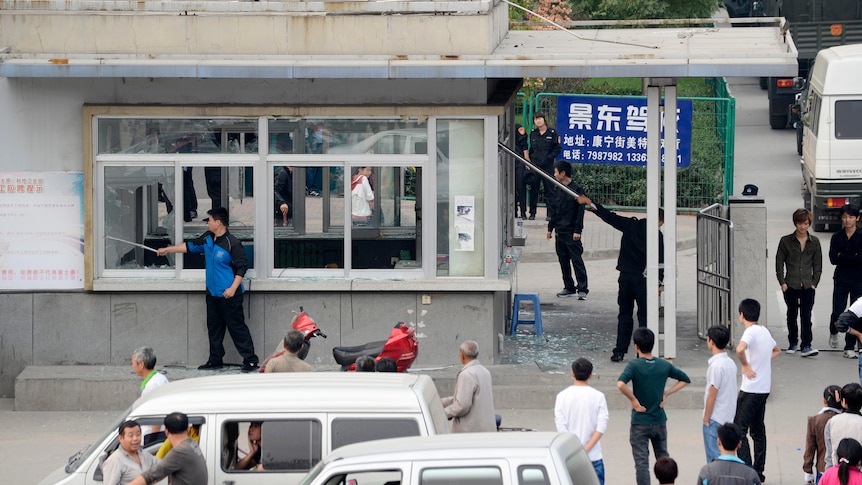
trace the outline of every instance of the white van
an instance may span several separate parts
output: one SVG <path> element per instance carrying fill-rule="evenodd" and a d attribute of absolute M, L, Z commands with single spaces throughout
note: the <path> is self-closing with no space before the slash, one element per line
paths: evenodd
<path fill-rule="evenodd" d="M 188 414 L 190 425 L 199 428 L 200 446 L 209 467 L 209 484 L 260 485 L 298 483 L 310 469 L 332 450 L 348 444 L 392 437 L 433 435 L 450 431 L 434 382 L 426 375 L 399 373 L 352 373 L 314 372 L 229 375 L 179 380 L 158 388 L 138 400 L 91 446 L 70 458 L 69 462 L 40 483 L 45 484 L 102 485 L 101 463 L 118 448 L 117 429 L 121 422 L 131 419 L 137 420 L 143 427 L 161 424 L 167 414 L 178 411 Z M 235 470 L 236 463 L 247 449 L 247 432 L 251 422 L 261 422 L 261 471 Z M 155 453 L 161 444 L 162 438 L 146 445 L 147 452 Z"/>
<path fill-rule="evenodd" d="M 359 485 L 450 485 L 598 485 L 599 481 L 593 466 L 577 437 L 571 433 L 516 433 L 471 433 L 443 436 L 389 439 L 345 447 L 329 455 L 314 468 L 303 481 L 301 485 L 329 485 L 336 484 Z"/>
<path fill-rule="evenodd" d="M 862 82 L 862 44 L 833 47 L 818 52 L 808 83 L 808 94 L 805 111 L 802 115 L 803 125 L 802 165 L 805 203 L 814 213 L 813 227 L 814 231 L 836 230 L 841 226 L 840 215 L 841 206 L 851 203 L 859 205 L 862 194 Z"/>

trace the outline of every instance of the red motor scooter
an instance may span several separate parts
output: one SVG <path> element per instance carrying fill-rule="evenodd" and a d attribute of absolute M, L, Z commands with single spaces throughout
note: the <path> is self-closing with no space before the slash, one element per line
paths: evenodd
<path fill-rule="evenodd" d="M 342 371 L 356 371 L 355 361 L 359 357 L 365 355 L 373 357 L 376 362 L 383 358 L 390 358 L 396 361 L 398 372 L 406 372 L 418 355 L 418 341 L 416 340 L 414 327 L 404 322 L 398 322 L 391 331 L 388 339 L 384 341 L 376 341 L 357 346 L 333 348 L 333 355 L 337 363 L 342 366 Z"/>
<path fill-rule="evenodd" d="M 310 340 L 315 337 L 327 338 L 326 334 L 322 332 L 311 317 L 300 306 L 300 311 L 294 317 L 291 325 L 291 329 L 301 331 L 304 336 L 303 346 L 297 354 L 300 359 L 304 360 L 308 354 L 311 344 Z M 263 373 L 267 363 L 272 359 L 280 356 L 285 353 L 284 344 L 282 340 L 274 353 L 269 355 L 261 364 L 259 372 Z"/>

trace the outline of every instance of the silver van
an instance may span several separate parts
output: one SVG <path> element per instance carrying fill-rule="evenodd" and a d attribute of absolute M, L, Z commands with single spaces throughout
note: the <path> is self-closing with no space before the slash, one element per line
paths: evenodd
<path fill-rule="evenodd" d="M 575 434 L 541 432 L 515 433 L 469 433 L 440 436 L 389 439 L 347 446 L 332 453 L 311 470 L 301 485 L 553 485 L 599 485 L 598 478 L 586 452 Z"/>
<path fill-rule="evenodd" d="M 167 414 L 178 411 L 188 414 L 190 426 L 197 428 L 201 449 L 209 466 L 209 484 L 260 485 L 298 483 L 308 471 L 332 450 L 357 442 L 403 436 L 423 436 L 449 432 L 449 426 L 434 383 L 427 375 L 399 373 L 353 373 L 314 372 L 230 375 L 185 379 L 161 386 L 137 401 L 92 445 L 70 458 L 69 462 L 40 483 L 49 484 L 102 485 L 101 463 L 118 448 L 117 428 L 124 420 L 135 419 L 144 427 L 161 424 Z M 236 465 L 248 448 L 247 434 L 251 423 L 260 423 L 261 471 L 236 470 Z M 146 444 L 147 451 L 155 453 L 165 438 L 157 438 Z"/>

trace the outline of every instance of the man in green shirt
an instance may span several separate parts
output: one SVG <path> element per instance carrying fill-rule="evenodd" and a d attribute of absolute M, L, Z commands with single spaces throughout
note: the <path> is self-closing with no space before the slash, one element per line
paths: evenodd
<path fill-rule="evenodd" d="M 649 462 L 649 444 L 651 441 L 656 458 L 668 456 L 667 443 L 666 415 L 664 409 L 664 402 L 668 396 L 678 391 L 690 383 L 689 377 L 682 371 L 664 359 L 653 357 L 652 352 L 655 341 L 655 334 L 647 328 L 639 328 L 634 331 L 633 340 L 635 349 L 639 357 L 629 362 L 618 379 L 617 386 L 621 393 L 631 401 L 632 407 L 630 433 L 630 443 L 635 464 L 637 485 L 650 485 Z M 669 390 L 665 391 L 665 385 L 669 377 L 678 380 Z M 632 382 L 632 390 L 628 386 L 628 382 Z"/>

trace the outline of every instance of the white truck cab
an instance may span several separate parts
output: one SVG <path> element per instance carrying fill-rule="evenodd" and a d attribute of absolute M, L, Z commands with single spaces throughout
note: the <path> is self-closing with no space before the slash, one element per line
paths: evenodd
<path fill-rule="evenodd" d="M 184 379 L 159 387 L 135 402 L 99 439 L 40 483 L 49 484 L 103 485 L 101 463 L 118 448 L 117 429 L 123 421 L 135 419 L 144 427 L 161 424 L 166 415 L 178 411 L 188 414 L 190 425 L 198 428 L 200 446 L 208 465 L 209 484 L 260 485 L 296 483 L 330 451 L 352 443 L 400 436 L 423 436 L 449 432 L 449 425 L 434 383 L 427 375 L 399 373 L 358 373 L 312 372 L 229 375 Z M 249 424 L 261 423 L 261 471 L 236 470 L 236 463 L 248 448 L 247 436 Z M 145 446 L 147 451 L 155 454 L 163 438 Z"/>
<path fill-rule="evenodd" d="M 450 485 L 598 485 L 599 481 L 593 466 L 577 437 L 571 433 L 527 432 L 501 433 L 469 433 L 417 438 L 402 438 L 381 440 L 344 447 L 327 456 L 303 480 L 302 485 Z"/>
<path fill-rule="evenodd" d="M 840 211 L 843 206 L 850 203 L 859 205 L 862 194 L 862 82 L 862 44 L 831 47 L 818 52 L 808 83 L 808 96 L 803 114 L 802 167 L 806 208 L 812 209 L 814 231 L 836 230 L 841 226 Z"/>

